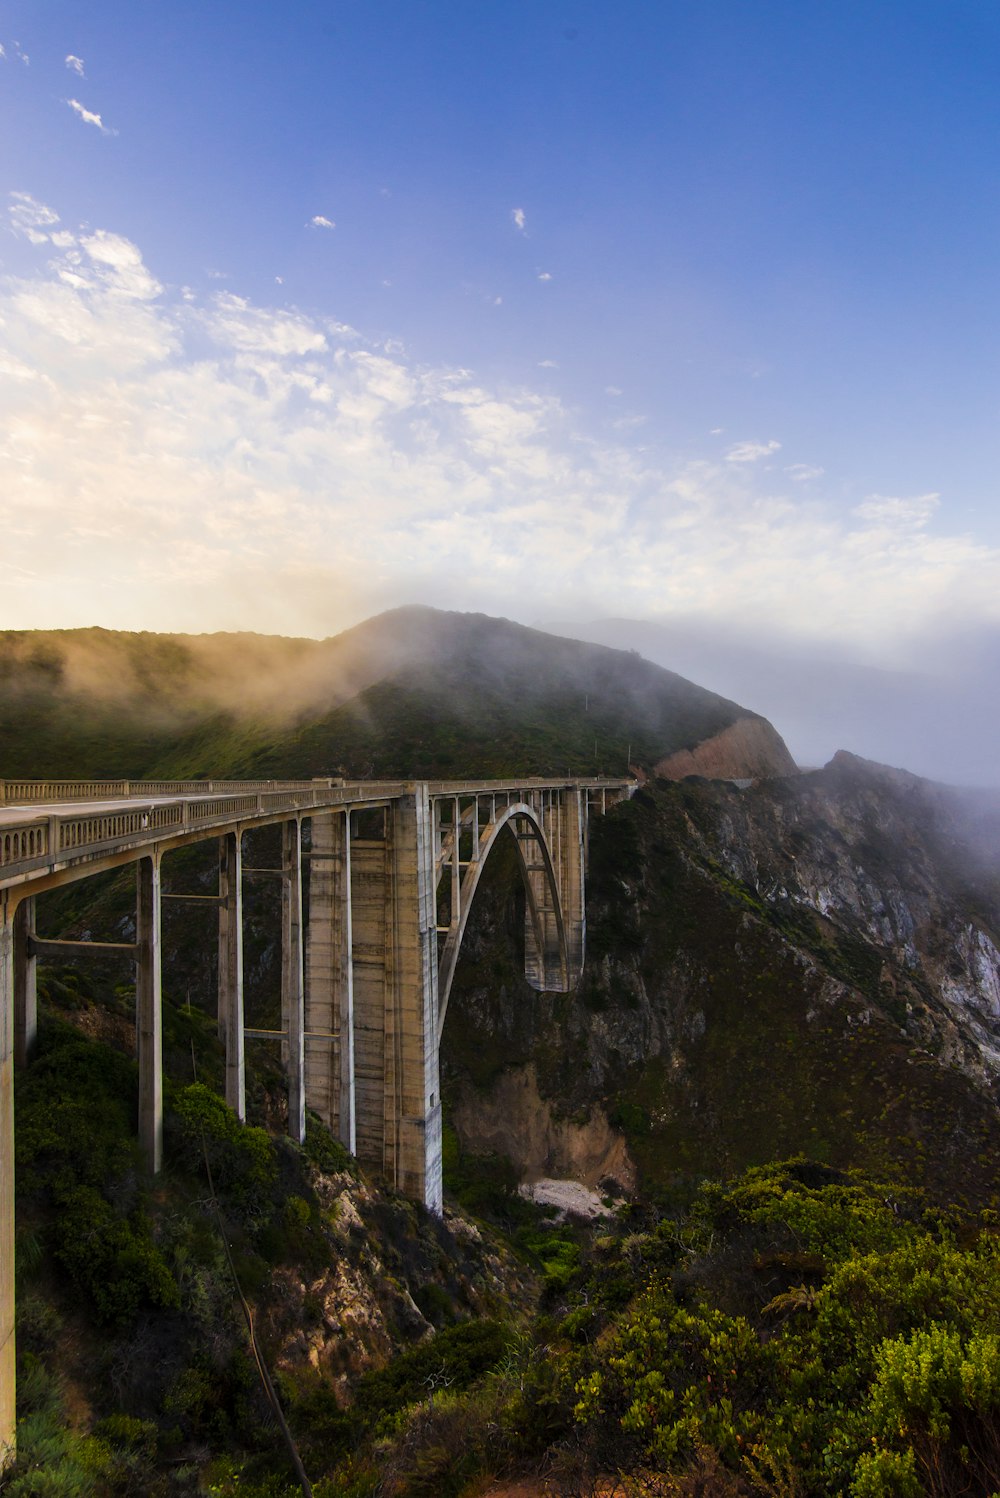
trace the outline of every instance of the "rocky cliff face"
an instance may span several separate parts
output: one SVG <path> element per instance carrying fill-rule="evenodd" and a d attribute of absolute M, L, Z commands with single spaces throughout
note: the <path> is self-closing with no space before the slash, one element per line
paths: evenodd
<path fill-rule="evenodd" d="M 968 841 L 969 803 L 946 789 L 842 755 L 823 771 L 741 787 L 721 782 L 655 783 L 592 828 L 587 969 L 577 995 L 533 995 L 518 978 L 510 946 L 520 920 L 515 890 L 482 906 L 460 995 L 453 997 L 445 1040 L 445 1061 L 458 1122 L 475 1114 L 472 1098 L 537 1089 L 553 1166 L 572 1174 L 574 1151 L 550 1126 L 555 1118 L 597 1140 L 610 1123 L 648 1185 L 731 1169 L 800 1150 L 838 1164 L 897 1170 L 942 1191 L 988 1200 L 1000 1187 L 1000 1088 L 1000 880 L 988 854 Z M 533 1134 L 509 1107 L 493 1109 L 484 1107 L 498 1123 L 489 1140 L 531 1170 L 538 1158 L 521 1144 Z M 623 1167 L 609 1140 L 606 1160 Z"/>
<path fill-rule="evenodd" d="M 668 780 L 678 780 L 694 775 L 715 779 L 750 779 L 792 775 L 796 773 L 796 766 L 782 738 L 768 721 L 761 717 L 743 717 L 692 748 L 680 750 L 661 759 L 655 766 L 655 776 Z"/>

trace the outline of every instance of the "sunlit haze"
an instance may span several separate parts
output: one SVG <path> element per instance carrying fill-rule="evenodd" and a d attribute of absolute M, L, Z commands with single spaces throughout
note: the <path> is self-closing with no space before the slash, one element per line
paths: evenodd
<path fill-rule="evenodd" d="M 990 0 L 819 5 L 661 0 L 606 3 L 173 3 L 17 1 L 0 6 L 0 489 L 4 503 L 3 627 L 266 631 L 324 636 L 399 602 L 479 610 L 527 622 L 639 620 L 614 641 L 647 650 L 646 624 L 852 667 L 921 673 L 904 735 L 878 751 L 941 777 L 989 780 L 1000 640 L 1000 508 L 996 505 L 1000 296 L 1000 9 Z M 801 759 L 847 743 L 860 751 L 880 697 L 874 687 L 864 716 L 845 709 L 826 744 L 775 718 Z M 934 710 L 936 683 L 959 681 L 968 712 Z M 947 733 L 976 742 L 973 754 L 948 756 Z"/>

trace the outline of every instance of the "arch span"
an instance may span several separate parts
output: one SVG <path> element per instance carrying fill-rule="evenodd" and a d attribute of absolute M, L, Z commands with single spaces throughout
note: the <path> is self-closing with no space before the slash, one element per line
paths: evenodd
<path fill-rule="evenodd" d="M 540 991 L 551 988 L 565 990 L 571 984 L 570 957 L 561 893 L 552 854 L 541 819 L 535 809 L 523 801 L 501 808 L 480 833 L 475 823 L 474 808 L 469 808 L 458 823 L 460 855 L 463 831 L 471 830 L 475 839 L 474 855 L 467 860 L 455 859 L 455 830 L 442 848 L 437 871 L 439 881 L 446 867 L 460 870 L 459 900 L 451 902 L 453 913 L 440 957 L 438 985 L 438 1039 L 440 1043 L 458 958 L 478 885 L 493 847 L 505 828 L 513 833 L 526 894 L 525 975 L 530 985 Z"/>

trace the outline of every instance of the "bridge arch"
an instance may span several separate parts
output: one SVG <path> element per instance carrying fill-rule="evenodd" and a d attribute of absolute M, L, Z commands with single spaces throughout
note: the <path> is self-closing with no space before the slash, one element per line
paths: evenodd
<path fill-rule="evenodd" d="M 535 808 L 522 801 L 503 807 L 479 835 L 473 857 L 467 864 L 461 882 L 456 914 L 449 925 L 440 959 L 438 983 L 438 1040 L 440 1044 L 458 958 L 478 885 L 493 847 L 506 828 L 513 833 L 526 895 L 526 958 L 525 975 L 530 985 L 540 991 L 550 987 L 565 989 L 570 983 L 570 958 L 561 893 L 551 849 L 541 820 Z M 438 877 L 454 847 L 442 849 Z"/>

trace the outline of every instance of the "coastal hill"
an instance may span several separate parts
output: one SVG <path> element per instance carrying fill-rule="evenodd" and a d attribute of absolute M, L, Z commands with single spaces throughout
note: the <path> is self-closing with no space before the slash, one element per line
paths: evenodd
<path fill-rule="evenodd" d="M 578 773 L 624 775 L 630 763 L 646 773 L 673 754 L 692 752 L 738 725 L 752 737 L 753 755 L 727 754 L 725 774 L 793 773 L 789 751 L 765 719 L 631 653 L 559 638 L 500 619 L 414 607 L 396 609 L 324 641 L 244 634 L 164 635 L 91 629 L 0 633 L 0 766 L 7 777 L 307 777 L 343 769 L 348 775 L 405 778 Z"/>

